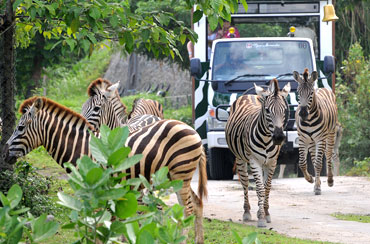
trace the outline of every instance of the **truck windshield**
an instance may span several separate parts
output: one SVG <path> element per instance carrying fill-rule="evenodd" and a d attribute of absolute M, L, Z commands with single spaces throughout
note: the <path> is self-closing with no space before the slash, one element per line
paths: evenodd
<path fill-rule="evenodd" d="M 263 75 L 277 76 L 281 74 L 291 73 L 294 71 L 302 71 L 307 67 L 311 72 L 313 69 L 313 62 L 311 52 L 310 43 L 306 41 L 302 41 L 294 40 L 290 41 L 286 40 L 282 41 L 236 41 L 235 40 L 228 42 L 218 42 L 215 47 L 212 68 L 212 80 L 229 80 L 241 75 L 248 75 L 242 80 L 257 79 L 264 79 Z"/>

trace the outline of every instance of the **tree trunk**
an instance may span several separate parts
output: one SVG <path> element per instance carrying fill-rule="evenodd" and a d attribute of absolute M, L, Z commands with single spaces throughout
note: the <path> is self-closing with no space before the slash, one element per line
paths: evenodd
<path fill-rule="evenodd" d="M 32 74 L 31 81 L 27 86 L 26 94 L 26 98 L 32 97 L 35 89 L 40 87 L 40 83 L 42 71 L 43 56 L 40 52 L 36 52 L 36 54 L 33 58 L 33 70 Z M 43 38 L 38 38 L 41 39 L 37 41 L 36 46 L 37 50 L 42 50 L 45 44 L 45 39 Z"/>
<path fill-rule="evenodd" d="M 0 152 L 1 152 L 6 142 L 10 137 L 13 131 L 16 119 L 15 112 L 14 88 L 15 80 L 15 55 L 14 36 L 15 28 L 14 13 L 12 7 L 12 0 L 6 0 L 6 8 L 4 22 L 2 26 L 0 26 L 0 31 L 2 35 L 0 37 L 0 66 L 1 74 L 0 72 L 1 92 L 1 115 L 3 122 L 2 138 L 0 144 Z M 0 157 L 0 168 L 9 168 L 9 165 L 4 164 L 3 157 Z"/>

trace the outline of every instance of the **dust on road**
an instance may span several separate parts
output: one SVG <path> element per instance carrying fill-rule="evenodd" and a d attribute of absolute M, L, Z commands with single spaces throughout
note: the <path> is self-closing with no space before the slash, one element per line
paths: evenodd
<path fill-rule="evenodd" d="M 267 229 L 272 229 L 280 233 L 293 237 L 322 241 L 326 241 L 342 243 L 370 243 L 370 223 L 362 223 L 351 221 L 345 221 L 337 219 L 330 214 L 339 212 L 345 214 L 355 214 L 370 215 L 370 178 L 338 176 L 340 177 L 334 177 L 334 187 L 327 187 L 326 177 L 321 177 L 322 185 L 322 195 L 314 195 L 313 188 L 313 184 L 308 183 L 304 178 L 273 179 L 270 197 L 270 211 L 272 222 L 267 224 Z M 231 181 L 208 181 L 208 190 L 209 194 L 208 199 L 204 204 L 204 216 L 209 218 L 242 223 L 243 207 L 243 191 L 240 182 L 235 180 Z M 252 221 L 244 223 L 250 225 L 257 226 L 257 219 L 256 214 L 258 209 L 256 191 L 250 189 L 249 194 L 250 203 L 251 207 Z M 194 176 L 192 184 L 192 189 L 197 190 L 197 176 Z M 176 197 L 172 196 L 171 201 L 176 202 Z"/>

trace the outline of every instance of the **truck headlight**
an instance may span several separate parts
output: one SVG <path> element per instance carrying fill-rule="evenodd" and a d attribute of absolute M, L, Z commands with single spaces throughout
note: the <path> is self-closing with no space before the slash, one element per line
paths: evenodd
<path fill-rule="evenodd" d="M 223 130 L 225 128 L 226 124 L 226 122 L 217 120 L 215 117 L 215 109 L 213 108 L 209 108 L 208 111 L 207 123 L 209 131 L 210 130 L 215 130 L 215 129 L 219 130 Z"/>

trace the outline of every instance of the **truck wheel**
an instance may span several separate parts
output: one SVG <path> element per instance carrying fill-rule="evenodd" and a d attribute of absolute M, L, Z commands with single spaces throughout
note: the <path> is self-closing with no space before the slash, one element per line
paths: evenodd
<path fill-rule="evenodd" d="M 233 171 L 234 157 L 232 153 L 231 153 L 229 149 L 219 148 L 211 148 L 209 151 L 209 162 L 208 162 L 210 169 L 210 173 L 211 179 L 218 180 L 229 180 L 233 179 Z"/>

